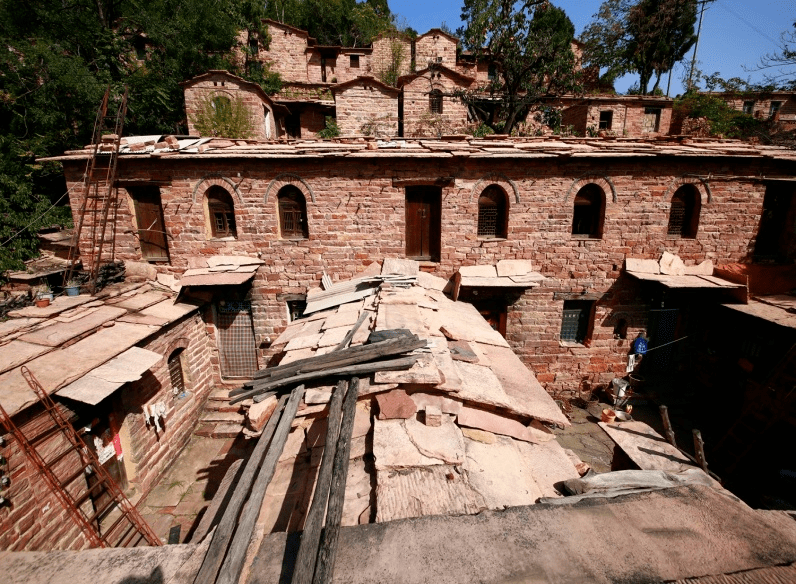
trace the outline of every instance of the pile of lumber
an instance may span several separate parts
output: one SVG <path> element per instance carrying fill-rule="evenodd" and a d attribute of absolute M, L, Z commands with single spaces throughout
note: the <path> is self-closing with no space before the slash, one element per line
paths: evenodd
<path fill-rule="evenodd" d="M 397 287 L 410 287 L 416 282 L 416 276 L 399 274 L 383 274 L 362 277 L 343 282 L 333 283 L 327 283 L 322 290 L 317 288 L 309 290 L 307 296 L 307 303 L 303 313 L 306 315 L 372 296 L 378 293 L 380 287 L 384 282 Z"/>
<path fill-rule="evenodd" d="M 230 391 L 231 405 L 250 398 L 257 403 L 282 392 L 285 387 L 329 377 L 360 376 L 380 371 L 402 370 L 411 368 L 418 359 L 418 355 L 402 355 L 427 346 L 427 341 L 409 333 L 383 341 L 338 350 L 322 355 L 318 355 L 295 361 L 287 364 L 261 370 L 255 373 L 253 381 L 236 390 Z"/>

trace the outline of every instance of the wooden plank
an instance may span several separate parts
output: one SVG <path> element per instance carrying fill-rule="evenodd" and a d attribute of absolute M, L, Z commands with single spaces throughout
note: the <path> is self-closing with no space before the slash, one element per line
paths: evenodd
<path fill-rule="evenodd" d="M 368 374 L 378 371 L 391 371 L 407 369 L 412 367 L 418 359 L 417 355 L 397 359 L 367 363 L 314 372 L 274 381 L 256 387 L 230 400 L 232 405 L 253 396 L 255 402 L 263 401 L 260 394 L 266 391 L 294 383 L 301 383 L 329 376 L 354 375 Z"/>
<path fill-rule="evenodd" d="M 360 316 L 349 332 L 341 342 L 335 348 L 335 352 L 346 348 L 359 328 L 364 322 L 365 320 L 369 318 L 370 313 L 363 310 Z"/>
<path fill-rule="evenodd" d="M 260 370 L 254 376 L 254 383 L 260 379 L 276 379 L 325 368 L 357 363 L 381 357 L 397 354 L 426 346 L 427 341 L 412 337 L 395 338 L 376 343 L 354 347 L 319 356 L 314 356 L 295 361 L 287 365 Z M 229 395 L 233 396 L 243 392 L 234 389 Z"/>
<path fill-rule="evenodd" d="M 323 532 L 323 539 L 320 546 L 313 584 L 327 583 L 332 581 L 337 551 L 337 546 L 343 509 L 351 443 L 359 386 L 359 379 L 355 377 L 350 382 L 344 401 L 342 420 L 334 460 L 328 506 L 326 514 L 326 525 Z"/>
<path fill-rule="evenodd" d="M 292 392 L 274 433 L 267 453 L 242 512 L 226 557 L 216 580 L 216 584 L 237 584 L 244 564 L 244 558 L 250 542 L 268 485 L 273 477 L 277 464 L 285 446 L 291 425 L 304 394 L 304 385 L 299 385 Z"/>
<path fill-rule="evenodd" d="M 278 413 L 285 405 L 288 400 L 288 395 L 282 397 L 258 441 L 237 483 L 233 494 L 215 531 L 201 567 L 194 580 L 194 584 L 214 584 L 219 570 L 226 554 L 238 517 L 241 508 L 250 491 L 253 480 L 260 467 L 264 457 L 268 451 L 268 446 L 275 432 L 279 417 Z"/>
<path fill-rule="evenodd" d="M 292 584 L 311 584 L 315 568 L 321 536 L 321 530 L 326 512 L 331 484 L 333 467 L 341 423 L 343 396 L 346 390 L 347 385 L 346 381 L 339 381 L 332 395 L 330 403 L 325 444 L 321 464 L 311 505 L 304 527 L 297 556 L 295 568 L 292 579 Z"/>

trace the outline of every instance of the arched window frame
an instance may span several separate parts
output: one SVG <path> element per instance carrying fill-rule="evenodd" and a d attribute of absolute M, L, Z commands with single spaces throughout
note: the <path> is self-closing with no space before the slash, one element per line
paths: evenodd
<path fill-rule="evenodd" d="M 500 186 L 492 184 L 482 191 L 478 201 L 478 212 L 477 237 L 484 239 L 506 239 L 508 228 L 508 217 L 509 205 L 507 193 Z"/>
<path fill-rule="evenodd" d="M 285 239 L 308 239 L 309 237 L 306 205 L 306 201 L 303 193 L 296 187 L 292 185 L 286 185 L 277 193 L 277 206 L 280 238 Z"/>
<path fill-rule="evenodd" d="M 216 185 L 209 187 L 205 194 L 205 206 L 209 238 L 215 239 L 230 238 L 237 238 L 237 228 L 235 215 L 233 198 L 227 190 L 220 186 Z"/>
<path fill-rule="evenodd" d="M 191 379 L 190 370 L 187 360 L 187 350 L 183 347 L 178 347 L 171 352 L 167 359 L 167 366 L 173 394 L 175 396 L 189 391 Z"/>
<path fill-rule="evenodd" d="M 594 183 L 589 183 L 580 189 L 574 198 L 573 205 L 572 236 L 576 238 L 586 238 L 601 239 L 603 234 L 605 211 L 605 193 L 601 187 Z"/>
<path fill-rule="evenodd" d="M 435 114 L 443 114 L 443 95 L 441 90 L 437 89 L 434 89 L 429 92 L 429 109 L 430 113 Z"/>
<path fill-rule="evenodd" d="M 667 229 L 667 237 L 690 239 L 696 239 L 698 230 L 701 207 L 701 195 L 697 188 L 691 184 L 685 184 L 676 190 L 671 199 L 669 217 Z"/>

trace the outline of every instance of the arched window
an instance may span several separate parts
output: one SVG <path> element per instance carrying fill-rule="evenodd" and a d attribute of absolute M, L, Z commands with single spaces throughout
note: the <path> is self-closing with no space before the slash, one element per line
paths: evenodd
<path fill-rule="evenodd" d="M 219 186 L 212 186 L 207 192 L 206 196 L 208 216 L 210 223 L 210 229 L 213 238 L 233 237 L 237 237 L 233 200 L 229 193 L 223 188 Z"/>
<path fill-rule="evenodd" d="M 282 188 L 277 195 L 280 232 L 282 238 L 291 239 L 308 239 L 308 230 L 306 209 L 306 205 L 304 197 L 300 190 L 295 186 L 289 185 Z"/>
<path fill-rule="evenodd" d="M 686 238 L 696 238 L 698 227 L 701 204 L 700 193 L 693 185 L 684 185 L 675 192 L 672 198 L 667 233 L 670 236 Z"/>
<path fill-rule="evenodd" d="M 167 362 L 172 391 L 175 396 L 185 392 L 186 391 L 185 374 L 186 365 L 185 360 L 186 356 L 183 348 L 178 348 L 169 355 Z"/>
<path fill-rule="evenodd" d="M 577 194 L 574 201 L 572 231 L 572 235 L 582 236 L 594 238 L 600 238 L 602 235 L 604 212 L 604 194 L 601 188 L 595 184 L 588 184 L 581 189 Z"/>
<path fill-rule="evenodd" d="M 507 211 L 508 206 L 506 193 L 497 185 L 491 185 L 485 189 L 479 197 L 478 208 L 478 224 L 477 233 L 478 237 L 491 238 L 507 238 Z"/>
<path fill-rule="evenodd" d="M 443 114 L 443 99 L 442 92 L 436 88 L 429 93 L 429 108 L 431 113 L 436 114 Z"/>
<path fill-rule="evenodd" d="M 214 97 L 213 96 L 211 103 L 212 107 L 219 119 L 224 116 L 229 116 L 231 112 L 232 106 L 232 102 L 228 97 L 219 95 Z"/>

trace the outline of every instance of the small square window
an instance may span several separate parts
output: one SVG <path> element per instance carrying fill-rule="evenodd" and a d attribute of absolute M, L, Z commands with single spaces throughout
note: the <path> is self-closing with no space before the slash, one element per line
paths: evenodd
<path fill-rule="evenodd" d="M 643 123 L 643 132 L 651 133 L 659 131 L 660 120 L 661 112 L 661 108 L 655 108 L 647 107 L 645 109 Z"/>
<path fill-rule="evenodd" d="M 754 111 L 754 107 L 755 103 L 754 101 L 744 101 L 743 104 L 743 113 L 748 115 L 752 115 Z"/>
<path fill-rule="evenodd" d="M 350 67 L 353 68 L 359 68 L 360 66 L 360 56 L 358 55 L 350 55 Z"/>
<path fill-rule="evenodd" d="M 772 118 L 776 116 L 776 115 L 779 111 L 781 107 L 782 103 L 781 101 L 772 101 L 771 104 L 769 113 L 769 117 Z"/>
<path fill-rule="evenodd" d="M 599 129 L 604 130 L 612 130 L 612 125 L 613 111 L 607 110 L 609 111 L 601 111 L 599 121 Z"/>
<path fill-rule="evenodd" d="M 576 300 L 564 301 L 560 338 L 561 341 L 566 342 L 583 343 L 586 339 L 588 332 L 589 322 L 594 301 Z"/>

